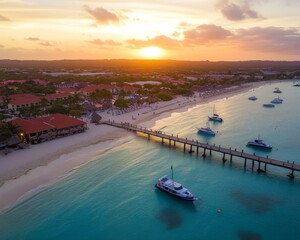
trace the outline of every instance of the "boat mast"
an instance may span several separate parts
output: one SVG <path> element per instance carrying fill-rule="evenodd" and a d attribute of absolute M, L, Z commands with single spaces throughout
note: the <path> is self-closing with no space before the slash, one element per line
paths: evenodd
<path fill-rule="evenodd" d="M 172 177 L 172 181 L 174 186 L 174 182 L 173 169 L 173 165 L 171 165 Z"/>

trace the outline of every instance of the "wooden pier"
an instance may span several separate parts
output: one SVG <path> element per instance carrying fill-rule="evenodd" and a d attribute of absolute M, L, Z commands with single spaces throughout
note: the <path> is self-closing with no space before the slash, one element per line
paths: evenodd
<path fill-rule="evenodd" d="M 184 151 L 188 151 L 190 153 L 196 152 L 197 156 L 199 153 L 199 149 L 203 149 L 202 155 L 204 158 L 207 154 L 211 155 L 213 151 L 223 154 L 222 159 L 224 163 L 228 160 L 225 156 L 229 157 L 230 162 L 232 162 L 232 158 L 235 157 L 242 158 L 244 161 L 244 168 L 246 168 L 248 162 L 250 162 L 253 170 L 255 161 L 258 165 L 257 172 L 267 172 L 267 165 L 270 165 L 290 170 L 290 172 L 286 175 L 293 180 L 295 171 L 300 171 L 300 165 L 294 163 L 277 160 L 266 157 L 256 156 L 255 153 L 252 154 L 230 148 L 225 148 L 220 146 L 212 145 L 189 139 L 167 134 L 160 131 L 150 129 L 136 126 L 129 123 L 118 123 L 110 121 L 102 122 L 104 124 L 125 129 L 133 132 L 146 134 L 149 141 L 151 136 L 161 138 L 161 142 L 165 143 L 166 140 L 170 148 L 172 145 L 175 147 L 177 143 L 182 143 Z"/>

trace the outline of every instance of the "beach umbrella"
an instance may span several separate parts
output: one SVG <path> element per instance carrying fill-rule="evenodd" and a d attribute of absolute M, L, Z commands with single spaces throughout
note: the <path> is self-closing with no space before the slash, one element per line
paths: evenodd
<path fill-rule="evenodd" d="M 99 123 L 102 119 L 102 117 L 95 112 L 94 111 L 91 117 L 91 123 Z"/>

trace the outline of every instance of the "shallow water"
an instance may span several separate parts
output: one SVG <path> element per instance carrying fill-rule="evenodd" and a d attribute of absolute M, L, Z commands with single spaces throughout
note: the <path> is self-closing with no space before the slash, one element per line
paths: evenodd
<path fill-rule="evenodd" d="M 141 137 L 135 137 L 133 140 L 115 148 L 74 172 L 57 183 L 45 189 L 0 215 L 0 239 L 161 239 L 235 239 L 239 240 L 252 239 L 299 239 L 298 235 L 300 207 L 299 172 L 293 181 L 286 177 L 287 170 L 268 167 L 268 174 L 259 174 L 251 169 L 251 163 L 245 171 L 243 167 L 243 160 L 234 158 L 232 165 L 222 162 L 220 154 L 215 153 L 204 159 L 193 154 L 184 153 L 181 148 L 169 148 L 158 142 Z M 173 114 L 169 118 L 158 121 L 154 128 L 170 133 L 209 143 L 240 149 L 263 156 L 267 155 L 276 159 L 294 161 L 300 164 L 299 154 L 300 144 L 298 140 L 300 133 L 298 125 L 300 96 L 300 89 L 292 87 L 292 83 L 278 83 L 261 87 L 250 92 L 195 107 L 186 112 Z M 174 179 L 190 189 L 200 199 L 193 203 L 180 201 L 154 188 L 155 181 L 164 174 L 170 175 L 170 165 L 174 165 Z M 212 124 L 211 127 L 218 132 L 215 137 L 206 138 L 198 134 L 196 128 L 206 125 L 207 118 L 212 112 L 213 105 L 225 121 L 220 124 Z M 274 147 L 271 152 L 260 151 L 245 146 L 248 141 L 259 136 Z M 262 104 L 270 101 L 279 95 L 272 92 L 278 86 L 283 92 L 280 96 L 285 101 L 272 109 L 263 108 Z M 252 102 L 247 99 L 255 94 L 259 100 Z"/>

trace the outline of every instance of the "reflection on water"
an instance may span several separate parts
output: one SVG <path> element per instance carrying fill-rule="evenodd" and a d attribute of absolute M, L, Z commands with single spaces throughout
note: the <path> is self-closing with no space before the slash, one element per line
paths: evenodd
<path fill-rule="evenodd" d="M 261 214 L 270 211 L 273 206 L 274 205 L 282 202 L 277 199 L 271 198 L 270 196 L 261 194 L 254 194 L 242 192 L 232 192 L 231 194 L 232 198 L 245 207 L 253 212 L 257 214 Z"/>
<path fill-rule="evenodd" d="M 182 222 L 182 218 L 176 210 L 176 209 L 169 208 L 165 208 L 161 210 L 160 211 L 157 216 L 157 220 L 158 218 L 162 223 L 166 224 L 168 230 L 169 228 L 169 230 L 179 227 Z"/>
<path fill-rule="evenodd" d="M 260 240 L 263 238 L 257 233 L 246 231 L 239 231 L 238 234 L 238 238 L 241 240 Z"/>

